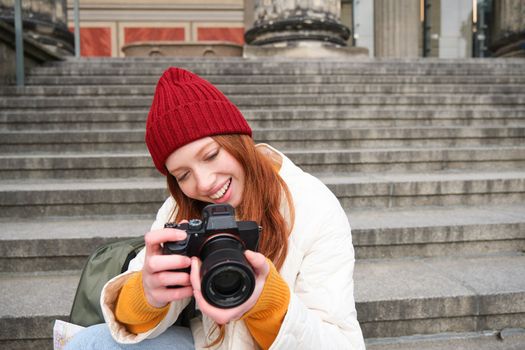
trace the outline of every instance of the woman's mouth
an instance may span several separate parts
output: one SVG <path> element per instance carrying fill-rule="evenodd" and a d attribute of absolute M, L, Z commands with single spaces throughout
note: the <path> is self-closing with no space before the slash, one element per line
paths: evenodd
<path fill-rule="evenodd" d="M 230 178 L 223 186 L 222 188 L 218 190 L 215 194 L 211 195 L 210 198 L 214 200 L 218 200 L 222 198 L 226 193 L 230 186 L 232 181 L 232 178 Z"/>

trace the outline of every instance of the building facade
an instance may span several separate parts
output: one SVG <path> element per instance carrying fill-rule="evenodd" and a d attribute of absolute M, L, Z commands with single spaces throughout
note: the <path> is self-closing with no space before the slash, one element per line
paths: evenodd
<path fill-rule="evenodd" d="M 258 14 L 269 9 L 273 12 L 294 11 L 321 11 L 327 7 L 337 8 L 338 21 L 349 30 L 350 35 L 345 37 L 346 45 L 368 49 L 369 57 L 423 57 L 456 58 L 504 56 L 525 56 L 525 0 L 307 0 L 149 0 L 80 0 L 81 56 L 121 57 L 135 53 L 125 48 L 140 43 L 225 43 L 242 47 L 245 43 L 245 34 L 254 28 Z M 74 24 L 73 0 L 23 0 L 24 23 L 34 21 L 36 16 L 52 22 L 53 29 L 38 33 L 41 24 L 28 26 L 41 39 L 47 36 L 57 38 L 58 45 L 48 38 L 46 44 L 60 46 L 63 51 L 71 51 L 73 38 L 63 31 L 73 32 Z M 9 21 L 14 0 L 0 0 L 0 20 Z"/>
<path fill-rule="evenodd" d="M 81 52 L 82 56 L 104 56 L 121 57 L 125 55 L 123 48 L 127 45 L 139 42 L 167 41 L 186 42 L 203 42 L 212 41 L 229 42 L 241 45 L 244 43 L 243 0 L 209 0 L 199 1 L 177 0 L 87 0 L 80 2 L 80 16 Z M 74 24 L 72 1 L 68 1 L 68 12 L 69 26 L 72 30 Z"/>

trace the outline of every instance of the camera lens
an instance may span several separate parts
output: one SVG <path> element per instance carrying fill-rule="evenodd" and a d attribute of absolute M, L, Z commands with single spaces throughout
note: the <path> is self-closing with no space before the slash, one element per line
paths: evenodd
<path fill-rule="evenodd" d="M 242 304 L 250 297 L 253 292 L 255 285 L 255 276 L 251 267 L 244 256 L 244 250 L 242 244 L 234 237 L 228 234 L 224 235 L 219 234 L 211 238 L 205 245 L 201 251 L 201 259 L 203 262 L 201 268 L 201 291 L 205 299 L 211 304 L 217 307 L 224 308 L 231 308 Z"/>
<path fill-rule="evenodd" d="M 242 280 L 241 276 L 237 273 L 233 271 L 229 270 L 225 270 L 215 276 L 212 282 L 212 288 L 219 293 L 223 295 L 229 295 L 233 294 L 240 289 L 242 284 Z"/>

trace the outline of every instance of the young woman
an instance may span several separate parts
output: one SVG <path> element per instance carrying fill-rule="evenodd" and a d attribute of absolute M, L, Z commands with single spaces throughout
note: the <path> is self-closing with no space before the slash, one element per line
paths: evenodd
<path fill-rule="evenodd" d="M 166 347 L 176 349 L 364 349 L 364 341 L 356 315 L 353 288 L 354 253 L 347 216 L 336 198 L 321 181 L 302 171 L 280 152 L 267 145 L 254 145 L 249 126 L 237 107 L 209 82 L 184 69 L 170 68 L 163 74 L 158 83 L 146 125 L 146 142 L 156 168 L 166 177 L 171 195 L 160 209 L 151 230 L 145 235 L 146 247 L 132 262 L 128 271 L 109 281 L 102 292 L 101 301 L 106 324 L 88 328 L 73 339 L 70 348 L 159 349 Z M 166 222 L 177 222 L 200 217 L 202 208 L 209 203 L 229 204 L 235 208 L 237 219 L 255 221 L 263 227 L 257 252 L 246 250 L 245 256 L 255 272 L 256 279 L 254 292 L 246 302 L 234 308 L 225 309 L 212 306 L 201 295 L 200 259 L 177 255 L 162 255 L 162 246 L 165 242 L 183 240 L 186 236 L 185 231 L 163 227 Z M 173 326 L 193 299 L 197 308 L 188 328 Z M 191 267 L 191 273 L 172 271 Z"/>

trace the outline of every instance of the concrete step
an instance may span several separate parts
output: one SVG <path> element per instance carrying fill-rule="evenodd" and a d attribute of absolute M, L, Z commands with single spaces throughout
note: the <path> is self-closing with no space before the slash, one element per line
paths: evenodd
<path fill-rule="evenodd" d="M 525 278 L 525 254 L 509 254 L 505 255 L 458 257 L 369 260 L 357 260 L 354 274 L 356 306 L 362 329 L 366 338 L 393 337 L 451 332 L 480 332 L 486 330 L 498 330 L 506 328 L 525 328 Z M 79 274 L 75 271 L 61 272 L 4 274 L 0 275 L 0 286 L 3 292 L 2 306 L 0 313 L 0 341 L 5 349 L 15 342 L 32 341 L 49 342 L 54 319 L 66 319 L 74 296 Z"/>
<path fill-rule="evenodd" d="M 357 210 L 349 213 L 349 220 L 351 224 L 354 248 L 358 259 L 372 259 L 487 254 L 525 251 L 525 206 L 521 204 L 500 206 L 407 208 L 386 210 Z M 148 231 L 154 218 L 154 211 L 147 217 L 128 216 L 116 217 L 101 216 L 95 217 L 66 217 L 31 219 L 15 219 L 5 218 L 0 221 L 0 272 L 26 272 L 71 269 L 81 269 L 88 255 L 102 244 L 129 237 L 141 236 Z"/>
<path fill-rule="evenodd" d="M 284 94 L 313 95 L 334 94 L 466 94 L 524 94 L 525 84 L 444 84 L 332 84 L 256 84 L 248 82 L 244 84 L 227 85 L 223 84 L 216 85 L 223 93 L 232 98 L 238 95 L 261 95 Z M 58 86 L 28 86 L 20 88 L 6 87 L 0 87 L 0 96 L 63 96 L 149 96 L 153 96 L 155 86 L 154 84 L 147 86 L 108 85 L 88 86 L 84 85 L 70 86 L 66 85 Z"/>
<path fill-rule="evenodd" d="M 525 140 L 525 127 L 436 127 L 370 128 L 334 129 L 265 129 L 253 130 L 254 141 L 268 143 L 279 149 L 286 150 L 323 150 L 369 148 L 429 147 L 507 146 L 523 145 Z M 0 131 L 0 153 L 41 152 L 110 152 L 116 149 L 125 152 L 144 152 L 146 148 L 144 141 L 144 129 L 135 130 L 42 131 Z"/>
<path fill-rule="evenodd" d="M 311 75 L 291 75 L 287 74 L 277 75 L 270 75 L 266 74 L 245 76 L 241 75 L 217 75 L 217 72 L 213 72 L 209 75 L 202 75 L 205 79 L 217 85 L 226 84 L 242 85 L 249 84 L 294 84 L 298 85 L 305 84 L 364 84 L 368 85 L 383 84 L 463 84 L 478 85 L 497 84 L 503 86 L 507 84 L 525 84 L 525 77 L 521 75 L 480 75 L 472 76 L 436 75 L 432 76 L 414 75 L 326 75 L 319 74 Z M 136 75 L 132 72 L 128 72 L 128 74 L 116 77 L 111 75 L 93 75 L 89 76 L 65 75 L 61 76 L 45 75 L 28 75 L 26 79 L 26 85 L 32 86 L 37 85 L 51 86 L 56 85 L 80 86 L 89 85 L 124 85 L 128 87 L 147 86 L 155 86 L 161 74 L 155 75 Z"/>
<path fill-rule="evenodd" d="M 288 157 L 305 171 L 314 173 L 333 172 L 339 173 L 358 172 L 394 172 L 415 171 L 420 172 L 458 169 L 481 170 L 489 170 L 494 169 L 507 170 L 519 168 L 525 169 L 525 146 L 514 146 L 506 147 L 492 146 L 488 147 L 419 148 L 354 149 L 346 150 L 314 150 L 308 151 L 294 150 L 284 151 Z M 119 152 L 115 153 L 65 153 L 57 151 L 56 153 L 24 153 L 0 154 L 0 178 L 5 179 L 84 178 L 94 179 L 101 178 L 154 177 L 158 174 L 148 152 L 134 153 Z"/>
<path fill-rule="evenodd" d="M 371 208 L 401 208 L 423 206 L 450 206 L 459 205 L 464 206 L 514 204 L 523 204 L 525 197 L 525 174 L 524 170 L 496 171 L 485 171 L 454 170 L 441 172 L 409 173 L 352 173 L 341 175 L 322 175 L 318 176 L 339 199 L 343 207 L 349 210 Z"/>
<path fill-rule="evenodd" d="M 359 320 L 366 338 L 393 337 L 418 334 L 431 334 L 449 332 L 464 332 L 501 329 L 506 328 L 525 328 L 525 254 L 516 254 L 487 256 L 370 260 L 358 260 L 354 274 L 356 300 Z"/>
<path fill-rule="evenodd" d="M 443 106 L 437 109 L 433 106 L 420 106 L 416 108 L 411 106 L 398 107 L 390 106 L 375 106 L 371 109 L 364 106 L 351 108 L 334 106 L 323 108 L 316 107 L 308 108 L 295 107 L 291 108 L 242 108 L 243 114 L 253 128 L 307 128 L 312 129 L 321 128 L 390 127 L 444 126 L 496 126 L 525 125 L 525 109 L 518 106 L 513 107 L 470 106 L 472 108 Z M 40 130 L 87 130 L 144 129 L 148 110 L 144 108 L 122 109 L 109 109 L 91 108 L 86 110 L 77 110 L 51 109 L 43 113 L 39 111 L 26 111 L 14 110 L 0 111 L 0 130 L 19 131 Z"/>
<path fill-rule="evenodd" d="M 6 210 L 1 217 L 55 216 L 110 215 L 145 215 L 156 212 L 159 206 L 168 195 L 164 179 L 159 176 L 155 178 L 111 179 L 96 179 L 92 180 L 84 179 L 32 180 L 23 182 L 15 180 L 5 180 L 0 185 L 0 207 Z"/>
<path fill-rule="evenodd" d="M 0 251 L 2 252 L 0 260 L 0 272 L 23 272 L 46 271 L 75 270 L 82 269 L 88 256 L 98 247 L 103 244 L 126 238 L 142 236 L 149 231 L 156 214 L 152 212 L 147 216 L 134 216 L 61 217 L 34 219 L 6 219 L 0 221 Z"/>
<path fill-rule="evenodd" d="M 385 210 L 352 210 L 349 214 L 349 221 L 352 227 L 353 242 L 357 259 L 374 259 L 411 257 L 455 256 L 461 255 L 488 254 L 507 252 L 525 252 L 525 206 L 522 202 L 514 205 L 498 205 L 462 207 L 461 206 L 401 208 Z"/>
<path fill-rule="evenodd" d="M 366 60 L 351 62 L 344 60 L 328 60 L 324 62 L 298 59 L 299 60 L 274 60 L 265 62 L 259 61 L 246 60 L 215 62 L 162 62 L 142 63 L 133 65 L 117 66 L 97 63 L 78 65 L 45 66 L 32 69 L 29 75 L 50 75 L 55 76 L 78 75 L 82 76 L 99 75 L 111 75 L 115 76 L 132 75 L 147 75 L 160 76 L 167 67 L 176 66 L 190 70 L 200 75 L 240 75 L 247 76 L 264 74 L 269 75 L 314 75 L 318 74 L 329 75 L 431 75 L 473 76 L 502 75 L 525 75 L 522 64 L 518 63 L 496 64 L 456 64 L 450 62 L 443 64 L 431 64 L 424 62 L 411 62 L 390 64 L 375 60 Z"/>
<path fill-rule="evenodd" d="M 343 207 L 347 209 L 415 207 L 429 205 L 439 206 L 460 205 L 488 205 L 517 204 L 525 202 L 525 170 L 483 171 L 456 170 L 447 172 L 405 173 L 358 173 L 317 175 L 339 199 Z M 161 176 L 157 178 L 108 179 L 94 179 L 90 180 L 72 179 L 4 180 L 0 185 L 0 217 L 21 217 L 101 215 L 141 215 L 154 213 L 167 195 L 165 181 Z"/>
<path fill-rule="evenodd" d="M 240 63 L 269 67 L 277 65 L 288 64 L 302 65 L 307 64 L 322 66 L 329 65 L 350 65 L 355 66 L 367 64 L 379 66 L 383 65 L 394 66 L 392 65 L 401 66 L 454 67 L 462 68 L 469 67 L 497 67 L 522 66 L 523 62 L 520 58 L 491 58 L 491 60 L 475 58 L 447 59 L 445 60 L 437 58 L 361 58 L 358 60 L 350 60 L 343 58 L 324 58 L 320 60 L 317 58 L 297 58 L 275 57 L 254 58 L 230 57 L 123 57 L 116 58 L 110 57 L 82 58 L 68 57 L 63 61 L 57 62 L 47 62 L 44 67 L 59 67 L 63 66 L 74 67 L 82 67 L 87 63 L 93 65 L 97 65 L 107 67 L 130 67 L 158 66 L 164 64 L 172 64 L 176 65 L 191 64 L 199 66 L 229 66 Z"/>
<path fill-rule="evenodd" d="M 525 329 L 521 328 L 507 328 L 495 331 L 469 332 L 460 333 L 456 332 L 427 335 L 421 335 L 387 338 L 370 338 L 365 340 L 367 350 L 435 350 L 450 349 L 473 350 L 522 350 L 525 343 Z"/>
<path fill-rule="evenodd" d="M 516 127 L 504 128 L 496 128 L 492 127 L 482 128 L 467 127 L 463 128 L 453 127 L 449 128 L 437 127 L 411 128 L 404 127 L 402 128 L 368 128 L 334 129 L 286 130 L 274 129 L 254 130 L 254 139 L 260 142 L 267 142 L 279 149 L 308 149 L 312 150 L 327 149 L 384 148 L 403 147 L 450 147 L 494 145 L 519 145 L 525 143 L 525 128 Z"/>
<path fill-rule="evenodd" d="M 243 63 L 267 66 L 287 64 L 294 64 L 298 65 L 307 64 L 317 64 L 318 66 L 331 65 L 361 65 L 366 64 L 379 66 L 383 65 L 443 67 L 443 66 L 463 68 L 470 66 L 481 67 L 496 67 L 523 66 L 523 61 L 519 58 L 491 58 L 491 60 L 475 58 L 448 59 L 444 60 L 439 58 L 362 58 L 358 60 L 348 60 L 344 58 L 324 58 L 320 60 L 317 58 L 297 58 L 275 57 L 254 58 L 230 57 L 123 57 L 116 58 L 112 57 L 81 58 L 68 57 L 64 61 L 56 62 L 52 61 L 45 64 L 46 67 L 58 67 L 62 66 L 75 67 L 82 67 L 87 64 L 98 65 L 108 67 L 131 67 L 158 66 L 164 64 L 182 65 L 187 64 L 215 66 L 230 66 L 237 63 Z"/>
<path fill-rule="evenodd" d="M 103 178 L 156 177 L 158 173 L 154 166 L 149 153 L 144 152 L 140 153 L 127 153 L 123 152 L 113 153 L 89 153 L 84 152 L 67 154 L 61 153 L 47 153 L 16 154 L 0 155 L 0 176 L 3 179 L 27 179 L 60 178 L 68 179 L 75 178 L 93 179 L 98 178 Z"/>
<path fill-rule="evenodd" d="M 44 349 L 49 350 L 53 349 L 53 325 L 56 319 L 66 320 L 69 316 L 70 310 L 80 275 L 80 271 L 55 271 L 53 272 L 0 274 L 0 288 L 2 292 L 2 298 L 0 298 L 0 347 L 7 350 L 34 349 Z"/>
<path fill-rule="evenodd" d="M 512 105 L 516 107 L 525 105 L 525 95 L 521 94 L 515 95 L 475 95 L 471 94 L 437 95 L 414 94 L 410 95 L 402 94 L 375 95 L 365 94 L 334 94 L 312 97 L 308 95 L 263 95 L 256 98 L 250 95 L 234 96 L 230 100 L 241 108 L 289 106 L 369 106 L 403 106 L 407 105 L 420 106 L 442 106 L 446 105 L 479 106 L 505 106 Z M 152 97 L 117 97 L 112 96 L 106 97 L 99 96 L 95 97 L 70 97 L 66 99 L 59 97 L 6 97 L 0 100 L 0 108 L 21 110 L 59 108 L 81 109 L 86 108 L 150 108 Z"/>

